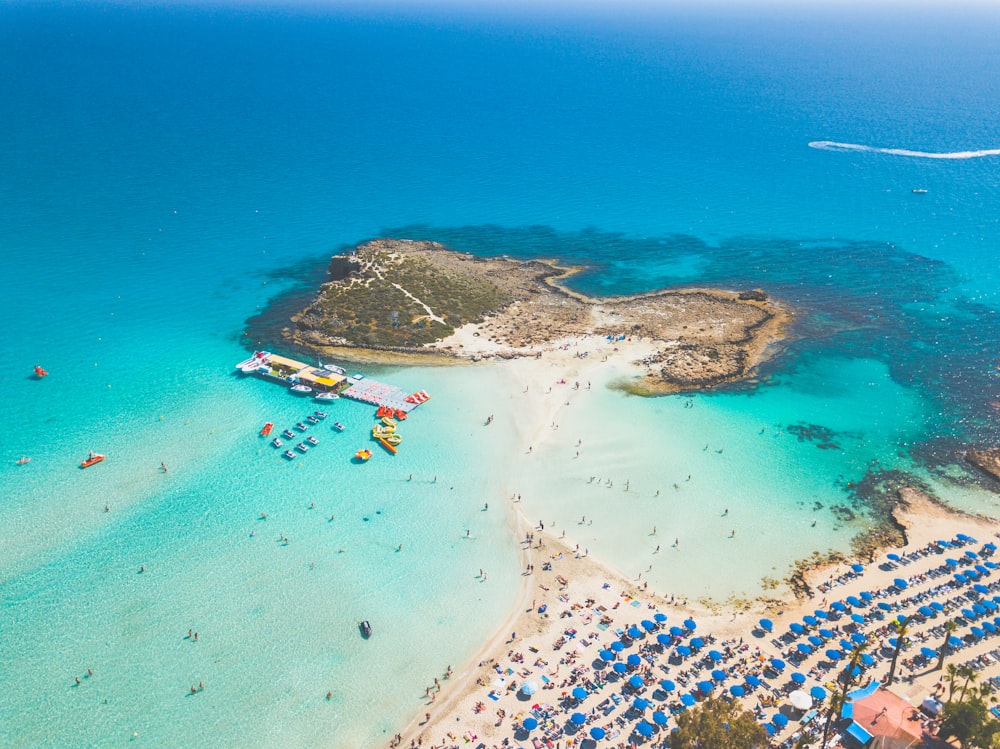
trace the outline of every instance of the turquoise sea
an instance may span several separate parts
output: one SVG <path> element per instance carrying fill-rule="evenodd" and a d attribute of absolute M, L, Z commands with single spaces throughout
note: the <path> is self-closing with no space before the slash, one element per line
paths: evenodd
<path fill-rule="evenodd" d="M 0 385 L 4 432 L 0 462 L 0 746 L 152 746 L 377 747 L 423 708 L 424 685 L 472 655 L 510 610 L 519 585 L 518 552 L 503 499 L 526 483 L 536 490 L 522 505 L 628 575 L 646 569 L 652 523 L 692 542 L 653 568 L 654 586 L 690 597 L 746 595 L 814 549 L 844 548 L 865 523 L 865 503 L 900 482 L 917 480 L 963 509 L 1000 515 L 996 494 L 955 457 L 965 444 L 996 444 L 1000 323 L 1000 121 L 1000 11 L 981 6 L 805 10 L 783 5 L 558 6 L 277 4 L 29 3 L 0 4 L 0 275 L 6 350 Z M 314 428 L 322 444 L 289 464 L 256 434 L 266 420 L 285 429 L 313 408 L 270 384 L 231 374 L 253 346 L 280 347 L 269 307 L 317 281 L 330 254 L 364 239 L 386 235 L 436 239 L 472 253 L 558 257 L 590 267 L 575 283 L 588 294 L 621 294 L 668 286 L 760 287 L 798 310 L 792 341 L 753 383 L 719 393 L 647 401 L 604 390 L 565 422 L 526 475 L 508 475 L 518 429 L 517 405 L 495 402 L 507 384 L 495 368 L 365 370 L 370 374 L 434 396 L 406 424 L 406 449 L 358 467 L 348 459 L 365 442 L 370 410 L 341 400 L 328 410 L 349 429 Z M 569 462 L 573 431 L 602 429 L 584 470 Z M 633 482 L 634 497 L 587 485 L 590 474 Z M 721 508 L 739 514 L 741 535 L 730 543 Z M 91 449 L 109 458 L 86 472 L 76 467 Z M 376 627 L 371 641 L 357 635 L 361 618 Z M 487 442 L 481 420 L 498 412 Z"/>

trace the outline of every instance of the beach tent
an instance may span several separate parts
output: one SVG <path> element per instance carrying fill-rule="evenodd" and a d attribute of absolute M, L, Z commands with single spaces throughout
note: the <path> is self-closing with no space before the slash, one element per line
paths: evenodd
<path fill-rule="evenodd" d="M 642 678 L 638 675 L 633 675 L 629 680 L 629 686 L 634 689 L 638 689 L 644 686 L 644 682 Z"/>
<path fill-rule="evenodd" d="M 669 646 L 672 641 L 670 636 L 663 633 L 657 635 L 656 639 L 658 643 L 663 646 Z"/>
<path fill-rule="evenodd" d="M 708 655 L 711 660 L 717 662 L 723 660 L 723 655 L 720 651 L 716 650 L 711 650 Z"/>
<path fill-rule="evenodd" d="M 590 729 L 590 734 L 593 739 L 598 740 L 605 738 L 606 732 L 602 728 L 595 726 Z"/>
<path fill-rule="evenodd" d="M 572 697 L 576 700 L 581 700 L 587 697 L 588 693 L 587 690 L 581 687 L 575 687 L 572 691 Z"/>
<path fill-rule="evenodd" d="M 660 711 L 654 711 L 652 714 L 652 718 L 654 722 L 658 725 L 664 725 L 668 722 L 668 718 L 664 712 Z"/>
<path fill-rule="evenodd" d="M 531 680 L 524 682 L 521 688 L 522 693 L 529 696 L 534 694 L 538 691 L 539 687 L 538 682 Z"/>
<path fill-rule="evenodd" d="M 813 686 L 810 690 L 809 694 L 816 700 L 822 700 L 826 698 L 827 694 L 826 690 L 820 686 Z"/>
<path fill-rule="evenodd" d="M 522 725 L 523 728 L 528 731 L 534 730 L 538 725 L 538 720 L 532 717 L 528 717 L 523 720 Z"/>
<path fill-rule="evenodd" d="M 676 689 L 676 685 L 674 681 L 667 679 L 663 679 L 660 683 L 661 688 L 666 692 L 671 692 Z"/>
<path fill-rule="evenodd" d="M 635 731 L 644 737 L 648 737 L 652 735 L 654 730 L 653 726 L 649 723 L 645 721 L 640 721 L 636 726 Z"/>
<path fill-rule="evenodd" d="M 806 680 L 805 675 L 799 672 L 793 672 L 790 677 L 793 682 L 797 684 L 804 684 Z"/>
<path fill-rule="evenodd" d="M 574 712 L 571 716 L 570 719 L 573 723 L 579 726 L 585 724 L 586 720 L 586 716 L 582 713 L 578 712 Z"/>
<path fill-rule="evenodd" d="M 773 631 L 773 622 L 769 619 L 763 618 L 759 620 L 759 625 L 762 630 L 769 633 Z"/>
<path fill-rule="evenodd" d="M 745 689 L 741 685 L 735 684 L 729 687 L 730 693 L 735 697 L 742 697 L 745 693 Z"/>

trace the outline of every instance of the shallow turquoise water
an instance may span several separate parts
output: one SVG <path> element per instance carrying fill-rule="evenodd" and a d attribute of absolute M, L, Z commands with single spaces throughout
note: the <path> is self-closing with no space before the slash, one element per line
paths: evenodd
<path fill-rule="evenodd" d="M 118 744 L 136 732 L 149 745 L 373 746 L 421 708 L 423 687 L 452 660 L 470 656 L 510 607 L 517 587 L 515 549 L 499 499 L 524 478 L 544 490 L 524 501 L 629 575 L 653 566 L 655 586 L 690 595 L 740 592 L 810 547 L 845 546 L 855 527 L 837 526 L 828 508 L 852 499 L 845 486 L 873 467 L 918 469 L 964 508 L 994 510 L 987 494 L 940 478 L 958 441 L 991 441 L 998 431 L 985 405 L 994 396 L 999 182 L 996 158 L 943 161 L 810 149 L 815 139 L 945 152 L 997 146 L 1000 134 L 989 107 L 998 97 L 995 14 L 893 20 L 859 9 L 856 16 L 668 13 L 651 16 L 480 15 L 467 10 L 153 8 L 15 3 L 0 9 L 0 73 L 8 95 L 0 99 L 0 291 L 5 302 L 0 522 L 0 743 L 13 746 Z M 343 401 L 331 410 L 352 428 L 288 465 L 256 435 L 263 421 L 296 422 L 307 406 L 268 384 L 229 375 L 246 350 L 246 321 L 274 296 L 308 280 L 330 252 L 394 228 L 482 254 L 555 255 L 593 267 L 577 284 L 590 293 L 623 293 L 670 285 L 760 286 L 799 309 L 802 340 L 777 359 L 754 389 L 649 402 L 602 391 L 559 435 L 605 425 L 603 444 L 586 446 L 593 469 L 572 469 L 566 444 L 550 440 L 534 477 L 505 475 L 517 414 L 502 414 L 484 445 L 480 425 L 498 385 L 491 370 L 394 370 L 379 376 L 435 395 L 406 425 L 406 449 L 359 467 L 348 463 L 371 414 Z M 682 541 L 668 565 L 652 558 L 652 525 Z M 803 424 L 827 428 L 840 449 L 821 449 L 788 429 Z M 603 478 L 630 479 L 640 500 L 585 484 L 599 469 Z M 608 529 L 599 537 L 575 525 L 576 499 Z M 109 460 L 84 472 L 75 466 L 93 448 Z M 692 576 L 714 554 L 727 574 Z M 362 643 L 354 626 L 370 618 L 377 635 Z M 737 538 L 719 512 L 740 512 Z M 29 377 L 36 363 L 52 372 L 41 382 Z"/>

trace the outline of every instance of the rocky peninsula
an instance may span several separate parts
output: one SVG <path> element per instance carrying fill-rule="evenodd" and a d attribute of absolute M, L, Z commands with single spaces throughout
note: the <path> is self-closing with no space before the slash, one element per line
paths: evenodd
<path fill-rule="evenodd" d="M 566 340 L 592 336 L 642 340 L 651 344 L 637 365 L 637 376 L 625 386 L 637 393 L 663 393 L 706 388 L 747 378 L 782 336 L 791 314 L 760 290 L 738 291 L 703 289 L 665 290 L 624 297 L 591 298 L 568 289 L 563 282 L 582 269 L 543 259 L 520 261 L 504 257 L 479 257 L 450 250 L 435 242 L 377 238 L 331 258 L 329 278 L 306 308 L 292 316 L 292 325 L 283 331 L 290 342 L 322 355 L 396 363 L 415 360 L 422 362 L 519 358 L 563 345 Z"/>

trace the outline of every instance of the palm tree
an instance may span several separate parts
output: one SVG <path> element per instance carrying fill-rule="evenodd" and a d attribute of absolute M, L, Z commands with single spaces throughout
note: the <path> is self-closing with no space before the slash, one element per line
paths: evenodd
<path fill-rule="evenodd" d="M 890 668 L 885 686 L 888 687 L 893 683 L 897 662 L 898 656 L 903 646 L 905 637 L 908 633 L 908 624 L 918 615 L 914 614 L 902 620 L 892 620 L 891 625 L 895 631 L 897 640 L 893 654 Z"/>
<path fill-rule="evenodd" d="M 959 698 L 960 702 L 964 701 L 969 686 L 975 682 L 978 678 L 977 672 L 969 666 L 964 665 L 959 668 L 960 675 L 964 677 L 965 681 L 962 686 Z M 977 690 L 973 687 L 974 695 Z"/>
<path fill-rule="evenodd" d="M 944 641 L 941 647 L 938 662 L 936 666 L 938 670 L 942 668 L 950 647 L 949 642 L 951 636 L 956 631 L 958 626 L 953 620 L 950 620 L 944 624 Z"/>
<path fill-rule="evenodd" d="M 951 703 L 955 692 L 956 691 L 958 682 L 962 675 L 959 669 L 959 667 L 954 664 L 948 664 L 946 671 L 948 675 L 944 678 L 948 682 L 949 688 L 949 694 L 947 703 Z"/>
<path fill-rule="evenodd" d="M 826 747 L 830 730 L 834 717 L 841 712 L 854 678 L 854 672 L 863 653 L 870 643 L 863 643 L 853 649 L 849 663 L 843 674 L 843 687 L 834 689 L 830 699 L 830 704 L 827 713 L 823 731 L 823 738 L 819 746 Z"/>

